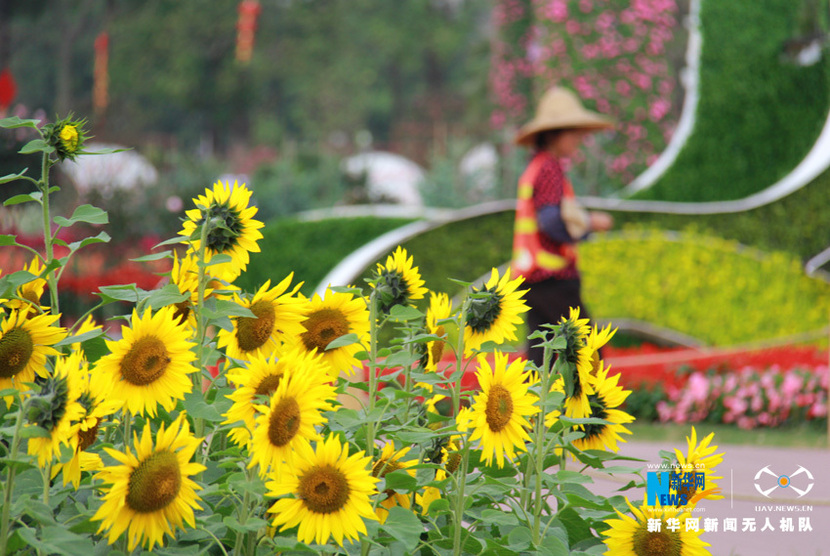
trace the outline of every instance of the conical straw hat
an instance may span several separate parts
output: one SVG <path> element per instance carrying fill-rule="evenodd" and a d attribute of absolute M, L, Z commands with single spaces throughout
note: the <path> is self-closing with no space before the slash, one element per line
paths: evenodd
<path fill-rule="evenodd" d="M 537 133 L 550 130 L 573 128 L 594 130 L 598 131 L 614 127 L 613 120 L 583 107 L 578 97 L 571 91 L 562 87 L 555 87 L 548 90 L 540 101 L 534 118 L 520 128 L 515 139 L 515 143 L 529 146 L 533 145 Z"/>

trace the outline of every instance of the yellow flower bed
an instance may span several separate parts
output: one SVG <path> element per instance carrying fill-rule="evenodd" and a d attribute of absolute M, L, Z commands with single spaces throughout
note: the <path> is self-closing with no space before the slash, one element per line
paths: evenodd
<path fill-rule="evenodd" d="M 828 324 L 830 301 L 830 283 L 806 276 L 798 259 L 786 253 L 765 253 L 725 240 L 688 231 L 677 233 L 655 230 L 629 229 L 618 233 L 605 235 L 582 245 L 580 251 L 584 296 L 596 317 L 638 319 L 679 331 L 716 346 L 763 340 L 818 330 Z"/>

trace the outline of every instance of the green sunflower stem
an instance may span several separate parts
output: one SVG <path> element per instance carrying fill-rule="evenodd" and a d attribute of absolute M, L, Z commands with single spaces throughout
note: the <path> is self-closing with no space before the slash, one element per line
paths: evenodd
<path fill-rule="evenodd" d="M 456 369 L 454 374 L 458 378 L 451 385 L 451 391 L 453 410 L 453 415 L 457 417 L 459 415 L 461 407 L 461 385 L 463 374 L 463 362 L 465 350 L 465 339 L 466 315 L 469 303 L 469 297 L 466 297 L 465 291 L 465 297 L 461 304 L 458 316 L 458 329 L 456 361 Z"/>
<path fill-rule="evenodd" d="M 4 500 L 2 508 L 2 515 L 0 518 L 0 555 L 5 555 L 7 544 L 9 538 L 11 497 L 13 492 L 16 469 L 16 463 L 20 441 L 20 437 L 19 433 L 22 425 L 24 411 L 18 395 L 19 408 L 12 439 L 7 467 L 7 478 L 4 487 Z"/>
<path fill-rule="evenodd" d="M 51 484 L 51 475 L 53 462 L 51 460 L 44 469 L 41 469 L 44 484 L 43 489 L 43 503 L 48 506 L 49 504 Z"/>
<path fill-rule="evenodd" d="M 54 238 L 52 234 L 51 223 L 49 195 L 49 173 L 52 162 L 49 157 L 49 153 L 44 153 L 42 157 L 41 180 L 37 183 L 42 195 L 41 202 L 42 210 L 45 254 L 45 266 L 51 264 L 54 259 L 54 250 L 53 248 Z M 47 274 L 46 278 L 50 293 L 50 305 L 53 314 L 60 314 L 58 292 L 57 275 L 55 271 L 51 271 Z"/>
<path fill-rule="evenodd" d="M 202 225 L 198 256 L 197 305 L 195 309 L 197 328 L 196 332 L 197 366 L 197 372 L 193 373 L 194 388 L 197 392 L 201 390 L 203 372 L 205 365 L 205 360 L 204 345 L 206 333 L 206 325 L 203 310 L 203 306 L 205 298 L 206 276 L 205 265 L 206 245 L 208 233 L 208 220 Z M 200 438 L 204 437 L 204 420 L 198 417 L 194 419 L 194 434 Z"/>
<path fill-rule="evenodd" d="M 456 472 L 457 479 L 457 489 L 453 512 L 453 555 L 456 556 L 463 554 L 462 532 L 465 530 L 463 526 L 463 519 L 466 501 L 465 496 L 465 490 L 469 461 L 469 442 L 465 438 L 460 465 Z"/>
<path fill-rule="evenodd" d="M 369 362 L 368 414 L 372 415 L 376 406 L 378 377 L 377 350 L 377 338 L 380 328 L 377 321 L 378 315 L 378 301 L 374 289 L 369 298 L 370 337 Z M 366 427 L 366 453 L 368 457 L 374 458 L 375 425 L 374 421 L 370 419 L 367 423 Z"/>
<path fill-rule="evenodd" d="M 540 410 L 535 422 L 535 440 L 533 445 L 535 460 L 534 506 L 533 513 L 534 518 L 532 531 L 534 543 L 538 545 L 541 541 L 541 516 L 544 505 L 544 500 L 542 494 L 542 480 L 544 461 L 547 454 L 546 434 L 547 430 L 546 423 L 546 401 L 551 385 L 551 378 L 554 373 L 551 364 L 553 357 L 553 351 L 550 345 L 544 345 L 543 364 L 540 370 L 541 387 L 539 400 Z M 554 366 L 558 364 L 558 359 Z"/>

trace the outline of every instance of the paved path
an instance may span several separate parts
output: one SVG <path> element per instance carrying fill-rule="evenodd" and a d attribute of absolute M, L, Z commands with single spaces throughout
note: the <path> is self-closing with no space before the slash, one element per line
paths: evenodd
<path fill-rule="evenodd" d="M 711 545 L 709 549 L 713 556 L 830 556 L 830 450 L 781 448 L 757 446 L 719 446 L 718 452 L 724 452 L 723 462 L 715 469 L 722 478 L 718 483 L 725 496 L 723 500 L 701 502 L 693 517 L 700 517 L 701 530 L 707 518 L 718 523 L 718 532 L 706 531 L 701 537 Z M 686 453 L 686 440 L 672 443 L 629 442 L 621 445 L 620 455 L 640 458 L 651 464 L 660 464 L 659 451 L 677 448 Z M 596 473 L 594 492 L 608 496 L 631 478 L 617 475 L 611 478 Z M 756 483 L 765 492 L 777 485 L 777 477 L 783 475 L 793 476 L 789 488 L 776 487 L 765 497 L 756 488 Z M 630 490 L 622 493 L 640 502 L 645 494 L 644 489 L 640 491 Z M 726 519 L 736 519 L 737 532 L 723 531 Z M 804 471 L 794 476 L 800 466 L 807 470 L 814 476 L 812 481 Z M 811 482 L 813 486 L 801 498 L 793 488 L 805 491 Z M 762 473 L 756 482 L 754 477 L 766 466 L 772 474 Z M 753 520 L 755 525 L 754 531 L 744 522 Z M 785 528 L 791 522 L 793 531 L 782 530 L 782 522 Z M 698 434 L 705 431 L 698 428 Z"/>

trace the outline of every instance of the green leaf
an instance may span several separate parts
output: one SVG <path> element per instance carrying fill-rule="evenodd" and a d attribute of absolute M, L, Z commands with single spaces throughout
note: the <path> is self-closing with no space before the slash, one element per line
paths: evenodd
<path fill-rule="evenodd" d="M 79 152 L 79 154 L 88 155 L 102 155 L 118 153 L 133 150 L 132 148 L 100 148 L 95 151 L 90 151 L 84 150 Z"/>
<path fill-rule="evenodd" d="M 151 254 L 136 258 L 130 260 L 134 262 L 148 262 L 155 261 L 167 258 L 171 258 L 173 252 L 170 250 L 166 250 L 158 253 Z"/>
<path fill-rule="evenodd" d="M 250 532 L 255 532 L 266 527 L 267 523 L 265 520 L 254 517 L 249 517 L 244 524 L 240 523 L 235 516 L 227 516 L 223 518 L 223 523 L 235 532 L 245 533 Z"/>
<path fill-rule="evenodd" d="M 190 392 L 185 395 L 183 405 L 188 414 L 194 418 L 201 418 L 207 421 L 214 422 L 219 422 L 225 419 L 214 406 L 207 403 L 204 398 L 201 392 Z"/>
<path fill-rule="evenodd" d="M 32 154 L 38 152 L 52 153 L 55 149 L 51 146 L 46 143 L 43 139 L 35 139 L 30 141 L 25 145 L 17 152 L 20 154 Z"/>
<path fill-rule="evenodd" d="M 389 509 L 389 514 L 386 521 L 381 527 L 384 531 L 404 545 L 407 551 L 413 551 L 420 541 L 420 535 L 424 530 L 424 526 L 411 510 L 405 509 L 399 506 L 395 506 Z"/>
<path fill-rule="evenodd" d="M 17 236 L 13 235 L 7 235 L 3 234 L 5 235 L 0 235 L 0 246 L 13 246 L 18 245 L 16 241 Z"/>
<path fill-rule="evenodd" d="M 69 249 L 73 253 L 79 249 L 87 246 L 88 245 L 99 243 L 108 243 L 111 238 L 107 233 L 102 231 L 95 236 L 91 236 L 77 242 L 73 242 L 68 245 Z"/>
<path fill-rule="evenodd" d="M 544 538 L 538 549 L 537 554 L 541 554 L 547 556 L 568 556 L 570 553 L 569 546 L 558 537 L 549 535 Z"/>
<path fill-rule="evenodd" d="M 517 527 L 512 529 L 508 535 L 508 549 L 519 551 L 525 550 L 530 547 L 532 540 L 532 535 L 530 530 L 526 527 Z"/>
<path fill-rule="evenodd" d="M 220 253 L 212 256 L 210 261 L 206 262 L 200 261 L 198 262 L 198 266 L 203 267 L 208 267 L 216 265 L 229 263 L 233 261 L 232 256 L 222 253 Z"/>
<path fill-rule="evenodd" d="M 387 473 L 384 477 L 386 489 L 392 489 L 398 491 L 411 492 L 417 489 L 417 479 L 404 470 L 397 470 Z"/>
<path fill-rule="evenodd" d="M 57 347 L 79 343 L 85 342 L 89 340 L 103 336 L 104 334 L 103 330 L 93 330 L 77 335 L 69 336 L 58 342 L 53 346 Z"/>
<path fill-rule="evenodd" d="M 106 224 L 109 222 L 107 212 L 100 208 L 89 205 L 82 205 L 77 207 L 69 219 L 59 216 L 54 218 L 55 223 L 63 227 L 68 227 L 79 222 L 83 222 L 93 224 Z"/>
<path fill-rule="evenodd" d="M 519 522 L 517 516 L 512 512 L 503 511 L 492 509 L 486 509 L 482 511 L 481 516 L 484 523 L 488 525 L 517 526 Z"/>
<path fill-rule="evenodd" d="M 28 127 L 33 129 L 37 129 L 40 122 L 40 120 L 32 119 L 22 119 L 16 116 L 0 119 L 0 128 L 13 129 L 24 127 Z"/>
<path fill-rule="evenodd" d="M 443 498 L 439 498 L 441 499 L 434 500 L 430 505 L 427 512 L 429 515 L 434 517 L 442 513 L 448 512 L 450 509 L 450 504 L 448 500 Z"/>
<path fill-rule="evenodd" d="M 90 538 L 73 533 L 62 526 L 50 526 L 42 528 L 39 539 L 34 529 L 24 528 L 19 529 L 19 535 L 33 547 L 46 554 L 58 554 L 66 556 L 92 555 L 94 551 L 94 544 Z"/>
<path fill-rule="evenodd" d="M 424 317 L 423 313 L 417 309 L 409 306 L 401 305 L 395 305 L 390 310 L 390 318 L 397 321 L 403 321 L 416 320 Z"/>
<path fill-rule="evenodd" d="M 51 524 L 56 524 L 52 509 L 49 506 L 38 500 L 30 499 L 23 504 L 23 512 L 34 518 L 39 523 L 48 525 Z"/>
<path fill-rule="evenodd" d="M 579 514 L 574 508 L 566 507 L 558 512 L 557 518 L 564 526 L 568 534 L 569 545 L 573 545 L 585 539 L 593 536 L 590 526 Z"/>
<path fill-rule="evenodd" d="M 326 350 L 329 350 L 337 348 L 351 345 L 359 342 L 359 336 L 353 333 L 349 333 L 339 337 L 334 340 L 327 345 Z"/>
<path fill-rule="evenodd" d="M 190 298 L 190 293 L 180 294 L 177 284 L 169 283 L 160 289 L 152 291 L 145 301 L 149 304 L 152 309 L 156 310 L 166 306 L 182 302 Z"/>
<path fill-rule="evenodd" d="M 22 427 L 19 434 L 21 438 L 51 438 L 50 432 L 40 426 L 34 425 L 29 425 Z"/>
<path fill-rule="evenodd" d="M 36 196 L 32 194 L 19 194 L 21 195 L 16 195 L 8 199 L 4 202 L 4 206 L 10 206 L 20 204 L 27 202 L 40 202 L 41 195 Z M 11 175 L 0 178 L 0 184 L 11 181 L 23 175 L 21 174 L 15 175 Z M 10 177 L 12 179 L 5 179 Z"/>
<path fill-rule="evenodd" d="M 139 288 L 134 284 L 106 286 L 100 286 L 98 294 L 105 303 L 111 303 L 117 301 L 124 301 L 134 303 L 138 303 L 145 292 Z"/>

